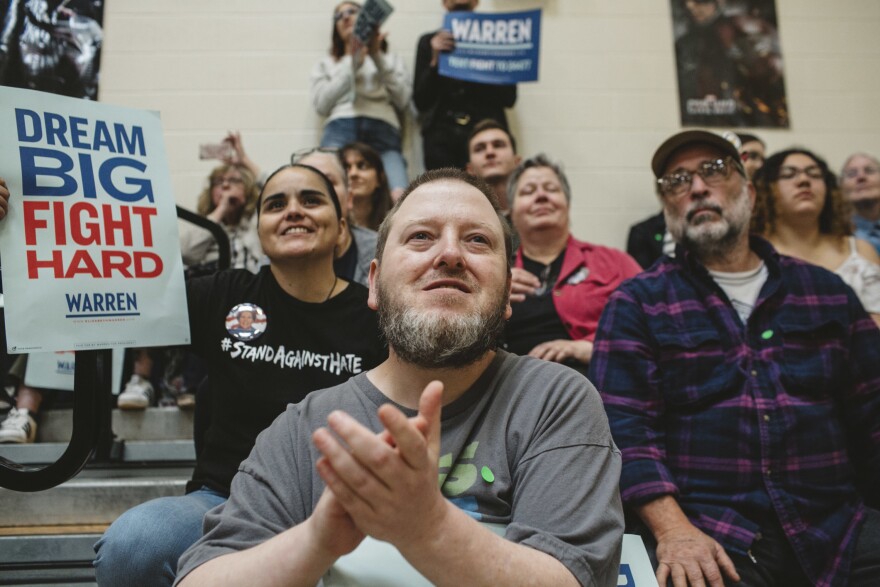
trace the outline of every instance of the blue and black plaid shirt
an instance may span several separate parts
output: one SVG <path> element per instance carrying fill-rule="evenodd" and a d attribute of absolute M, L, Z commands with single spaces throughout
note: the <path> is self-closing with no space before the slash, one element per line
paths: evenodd
<path fill-rule="evenodd" d="M 808 577 L 818 585 L 844 585 L 867 499 L 873 508 L 880 497 L 880 333 L 849 287 L 831 272 L 776 253 L 766 241 L 752 238 L 751 247 L 765 261 L 769 275 L 747 324 L 743 324 L 724 293 L 694 257 L 679 247 L 676 259 L 666 258 L 624 284 L 611 296 L 598 327 L 590 373 L 605 402 L 613 435 L 624 456 L 620 490 L 625 504 L 640 504 L 672 494 L 693 523 L 731 552 L 746 553 L 765 521 L 779 520 Z"/>

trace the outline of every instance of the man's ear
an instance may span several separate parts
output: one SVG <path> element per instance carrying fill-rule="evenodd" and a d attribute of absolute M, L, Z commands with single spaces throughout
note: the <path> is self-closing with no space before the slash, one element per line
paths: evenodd
<path fill-rule="evenodd" d="M 469 160 L 466 164 L 465 169 L 466 172 L 471 175 L 475 175 L 474 169 Z"/>
<path fill-rule="evenodd" d="M 515 155 L 514 161 L 516 166 L 519 166 L 522 160 L 522 157 L 519 155 Z"/>
<path fill-rule="evenodd" d="M 371 262 L 368 277 L 369 281 L 368 306 L 373 310 L 377 310 L 378 306 L 377 299 L 377 283 L 379 271 L 379 265 L 377 260 L 373 259 Z"/>

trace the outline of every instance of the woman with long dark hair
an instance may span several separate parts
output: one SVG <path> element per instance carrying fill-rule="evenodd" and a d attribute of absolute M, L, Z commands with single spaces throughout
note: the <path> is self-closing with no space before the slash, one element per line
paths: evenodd
<path fill-rule="evenodd" d="M 853 236 L 850 205 L 841 194 L 835 177 L 822 158 L 805 149 L 794 148 L 779 152 L 767 159 L 754 178 L 757 196 L 752 222 L 752 231 L 767 238 L 779 252 L 825 268 L 836 273 L 853 289 L 866 309 L 880 325 L 880 258 L 870 244 Z"/>
<path fill-rule="evenodd" d="M 312 101 L 318 114 L 327 117 L 321 142 L 322 147 L 340 147 L 354 141 L 366 143 L 380 153 L 392 190 L 402 192 L 407 184 L 406 164 L 402 154 L 400 121 L 409 103 L 411 94 L 411 81 L 401 58 L 389 52 L 385 33 L 375 29 L 366 45 L 354 35 L 354 26 L 361 8 L 359 3 L 346 0 L 334 8 L 331 51 L 314 68 L 311 78 Z"/>
<path fill-rule="evenodd" d="M 378 230 L 380 224 L 393 204 L 387 177 L 381 157 L 374 149 L 364 143 L 354 142 L 343 147 L 341 151 L 349 181 L 349 191 L 352 209 L 352 218 L 355 224 L 373 230 Z"/>

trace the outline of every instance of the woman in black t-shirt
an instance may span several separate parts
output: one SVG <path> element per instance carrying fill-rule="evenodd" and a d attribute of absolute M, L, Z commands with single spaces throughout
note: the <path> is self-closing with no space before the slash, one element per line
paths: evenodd
<path fill-rule="evenodd" d="M 313 167 L 290 164 L 273 173 L 266 182 L 257 207 L 259 239 L 270 264 L 255 275 L 243 270 L 229 270 L 188 282 L 187 291 L 194 351 L 205 359 L 209 371 L 211 416 L 187 496 L 159 498 L 131 509 L 115 521 L 96 545 L 95 569 L 99 585 L 172 585 L 179 555 L 201 536 L 201 519 L 206 511 L 225 501 L 239 462 L 249 454 L 258 434 L 280 414 L 288 403 L 300 401 L 308 392 L 337 384 L 380 363 L 388 354 L 380 338 L 376 316 L 367 306 L 367 289 L 336 277 L 333 268 L 334 253 L 347 226 L 335 190 L 327 178 Z"/>

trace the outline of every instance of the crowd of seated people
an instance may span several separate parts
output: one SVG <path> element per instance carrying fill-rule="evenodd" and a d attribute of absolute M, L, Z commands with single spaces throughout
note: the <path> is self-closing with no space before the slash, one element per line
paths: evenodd
<path fill-rule="evenodd" d="M 225 228 L 233 243 L 233 268 L 186 281 L 194 351 L 204 363 L 212 412 L 186 495 L 151 501 L 120 515 L 95 546 L 99 584 L 187 585 L 315 581 L 368 537 L 389 542 L 426 577 L 443 577 L 457 556 L 464 577 L 553 577 L 552 584 L 616 584 L 622 527 L 643 537 L 660 585 L 872 585 L 880 582 L 880 238 L 880 162 L 860 152 L 845 160 L 839 181 L 822 157 L 801 146 L 771 153 L 757 136 L 692 130 L 674 134 L 658 146 L 650 163 L 661 213 L 633 226 L 626 252 L 577 239 L 571 232 L 571 187 L 561 164 L 542 154 L 520 156 L 503 111 L 516 101 L 516 87 L 459 82 L 437 75 L 437 56 L 454 45 L 448 30 L 425 34 L 420 40 L 413 83 L 379 30 L 364 44 L 352 34 L 360 4 L 345 0 L 333 10 L 332 50 L 313 70 L 313 101 L 325 121 L 320 146 L 294 152 L 289 164 L 266 177 L 249 157 L 237 132 L 227 136 L 232 155 L 212 172 L 198 211 Z M 217 344 L 223 339 L 348 358 L 350 368 L 332 374 L 315 366 L 237 361 Z M 420 112 L 427 172 L 408 185 L 398 121 L 411 96 Z M 0 431 L 1 442 L 32 442 L 41 391 L 21 385 Z M 137 390 L 136 408 L 154 404 L 152 356 L 141 348 L 119 406 Z M 180 236 L 188 266 L 199 269 L 217 258 L 211 242 L 188 231 Z M 466 535 L 493 556 L 522 556 L 527 566 L 479 565 L 494 558 L 457 550 Z M 527 556 L 472 524 L 474 519 L 500 524 L 509 544 L 529 547 Z M 474 9 L 476 1 L 443 0 L 446 10 Z M 560 482 L 578 490 L 575 497 L 559 490 Z"/>
<path fill-rule="evenodd" d="M 621 489 L 625 507 L 635 515 L 630 530 L 642 534 L 661 580 L 682 573 L 692 580 L 783 573 L 777 563 L 752 562 L 749 552 L 798 564 L 795 583 L 807 585 L 845 575 L 854 584 L 869 584 L 870 545 L 880 524 L 872 495 L 879 477 L 876 444 L 880 378 L 867 365 L 880 333 L 870 318 L 877 292 L 875 251 L 853 237 L 852 210 L 823 159 L 802 148 L 772 154 L 750 182 L 738 146 L 716 134 L 687 130 L 660 147 L 653 163 L 663 212 L 677 249 L 645 272 L 625 253 L 574 239 L 569 230 L 571 189 L 561 166 L 543 155 L 525 158 L 508 174 L 506 215 L 491 186 L 480 183 L 497 207 L 505 231 L 519 233 L 520 245 L 509 250 L 510 284 L 505 326 L 497 350 L 566 364 L 597 382 L 623 462 Z M 294 154 L 294 163 L 271 175 L 261 189 L 256 226 L 268 264 L 255 276 L 243 268 L 189 281 L 190 307 L 204 308 L 205 316 L 192 315 L 195 349 L 207 359 L 214 414 L 187 496 L 146 503 L 119 518 L 97 545 L 96 567 L 101 584 L 112 584 L 135 563 L 149 584 L 172 584 L 178 557 L 201 536 L 201 516 L 227 499 L 236 470 L 260 432 L 290 403 L 330 383 L 316 380 L 290 391 L 291 373 L 248 373 L 219 351 L 216 336 L 236 337 L 251 344 L 269 343 L 277 337 L 329 338 L 327 352 L 358 342 L 361 354 L 380 353 L 360 364 L 363 371 L 381 361 L 386 348 L 374 321 L 369 335 L 352 333 L 357 320 L 375 320 L 363 288 L 361 301 L 346 300 L 358 285 L 339 274 L 358 275 L 372 289 L 376 262 L 339 263 L 349 248 L 359 247 L 348 222 L 354 215 L 347 171 L 363 172 L 370 162 L 376 166 L 360 197 L 382 180 L 380 156 L 361 144 L 353 152 L 310 149 Z M 823 420 L 827 442 L 804 441 L 804 458 L 817 458 L 834 449 L 848 455 L 836 468 L 835 499 L 797 489 L 802 467 L 787 463 L 780 443 L 819 417 L 817 410 L 838 392 L 846 409 Z M 704 493 L 687 489 L 703 475 L 719 475 L 724 466 L 682 467 L 668 442 L 687 459 L 728 438 L 753 438 L 756 447 L 719 456 L 758 467 L 741 481 L 701 486 Z M 439 247 L 430 271 L 449 271 L 439 287 L 475 291 L 469 273 L 479 274 L 478 262 L 459 260 L 459 247 L 473 256 L 484 240 L 470 241 L 469 229 L 457 228 L 465 245 Z M 791 529 L 792 524 L 808 522 L 836 538 L 826 557 L 803 564 L 800 550 L 820 547 Z M 732 397 L 752 397 L 761 388 L 762 400 L 741 405 L 738 415 L 694 445 L 694 430 L 708 430 Z M 447 237 L 420 218 L 415 241 L 401 240 L 406 250 L 421 251 Z M 718 495 L 735 496 L 749 494 L 750 507 L 717 509 Z M 766 433 L 748 424 L 755 409 L 761 422 L 781 421 L 780 430 Z M 254 403 L 253 388 L 267 392 L 265 408 L 242 412 L 240 405 Z M 656 437 L 667 437 L 666 457 L 646 458 Z M 853 176 L 870 187 L 875 171 L 868 160 Z M 439 205 L 450 215 L 453 197 L 447 187 L 436 190 Z M 766 348 L 743 364 L 754 382 L 724 356 L 752 357 L 755 347 Z M 380 256 L 385 222 L 365 252 Z M 712 521 L 733 517 L 738 532 L 717 530 Z M 814 508 L 830 508 L 840 519 L 814 520 Z M 772 472 L 752 450 L 776 453 Z M 803 500 L 802 509 L 780 513 L 786 500 Z M 770 483 L 773 493 L 754 492 L 755 483 Z M 301 304 L 315 326 L 304 329 Z M 291 238 L 290 228 L 296 227 L 308 243 Z M 832 472 L 809 473 L 814 484 Z M 800 389 L 812 389 L 805 409 Z M 238 328 L 229 329 L 229 315 L 236 315 Z M 293 328 L 277 325 L 291 318 L 298 324 Z M 793 395 L 801 398 L 796 405 L 784 399 Z M 845 387 L 825 391 L 832 381 Z M 839 272 L 842 281 L 821 267 Z"/>

